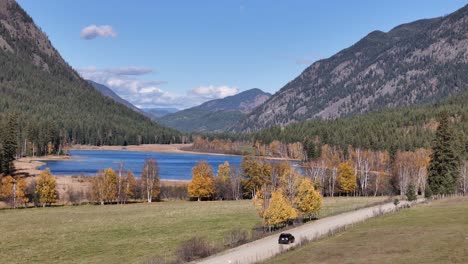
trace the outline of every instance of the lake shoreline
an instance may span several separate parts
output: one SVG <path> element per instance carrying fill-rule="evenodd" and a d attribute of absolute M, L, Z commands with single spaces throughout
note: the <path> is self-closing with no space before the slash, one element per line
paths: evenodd
<path fill-rule="evenodd" d="M 193 143 L 189 143 L 187 144 L 145 144 L 139 145 L 117 146 L 103 146 L 81 145 L 73 145 L 69 150 L 103 150 L 124 151 L 147 152 L 164 153 L 187 154 L 207 155 L 226 156 L 243 156 L 245 155 L 233 154 L 218 153 L 212 152 L 207 152 L 187 150 L 185 149 L 193 147 Z M 278 160 L 293 161 L 299 161 L 298 159 L 284 158 L 280 157 L 260 156 L 253 156 L 260 159 Z"/>
<path fill-rule="evenodd" d="M 79 156 L 55 155 L 47 155 L 49 156 L 35 157 L 24 157 L 14 161 L 14 166 L 16 170 L 16 175 L 27 175 L 26 178 L 35 179 L 43 171 L 39 169 L 42 166 L 46 165 L 45 161 L 49 161 L 70 160 L 73 158 Z M 76 178 L 85 179 L 93 176 L 92 175 L 88 176 L 76 175 L 62 175 L 52 175 L 57 179 L 64 185 L 68 183 L 72 178 Z M 188 184 L 189 180 L 163 179 L 161 179 L 161 185 L 166 186 L 178 186 Z"/>
<path fill-rule="evenodd" d="M 123 151 L 146 152 L 164 153 L 187 154 L 205 154 L 223 156 L 240 156 L 240 155 L 217 153 L 210 153 L 194 151 L 185 150 L 182 148 L 189 148 L 193 146 L 191 142 L 190 144 L 145 144 L 139 145 L 117 146 L 103 146 L 81 145 L 73 145 L 69 150 L 102 150 Z"/>
<path fill-rule="evenodd" d="M 203 152 L 186 150 L 183 148 L 190 148 L 193 144 L 146 144 L 142 145 L 116 146 L 102 146 L 80 145 L 73 145 L 69 150 L 73 150 L 118 151 L 145 152 L 157 153 L 180 154 L 209 155 L 215 156 L 238 157 L 243 155 Z M 39 168 L 45 165 L 47 161 L 64 161 L 73 159 L 79 157 L 79 155 L 46 155 L 48 156 L 23 157 L 14 161 L 14 166 L 16 170 L 16 175 L 22 175 L 34 177 L 39 175 L 42 171 Z M 275 160 L 296 161 L 291 159 L 276 157 L 255 156 L 256 158 L 263 159 Z M 174 182 L 184 182 L 187 180 L 165 179 L 163 181 Z M 59 174 L 54 176 L 72 177 L 74 175 L 61 175 Z"/>

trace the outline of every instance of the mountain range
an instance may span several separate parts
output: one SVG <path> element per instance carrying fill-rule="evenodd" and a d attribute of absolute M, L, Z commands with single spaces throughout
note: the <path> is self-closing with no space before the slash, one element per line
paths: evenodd
<path fill-rule="evenodd" d="M 254 131 L 273 126 L 283 126 L 311 119 L 332 119 L 359 114 L 386 108 L 392 108 L 433 102 L 468 90 L 468 5 L 447 16 L 430 19 L 425 19 L 398 26 L 387 32 L 373 31 L 352 46 L 341 51 L 329 58 L 317 61 L 307 68 L 296 78 L 287 84 L 264 103 L 253 111 L 232 130 L 237 131 Z"/>
<path fill-rule="evenodd" d="M 161 107 L 163 108 L 143 108 L 141 109 L 145 114 L 149 116 L 155 120 L 158 118 L 174 113 L 180 111 L 179 109 L 175 108 L 167 108 Z"/>
<path fill-rule="evenodd" d="M 144 112 L 140 109 L 134 105 L 122 98 L 113 91 L 113 90 L 106 86 L 102 84 L 95 82 L 91 80 L 87 80 L 93 87 L 103 95 L 110 98 L 119 103 L 124 105 L 133 110 L 136 112 L 144 114 Z"/>
<path fill-rule="evenodd" d="M 220 99 L 211 100 L 200 105 L 171 114 L 164 116 L 156 120 L 163 125 L 186 132 L 223 132 L 231 128 L 241 120 L 249 113 L 258 106 L 265 102 L 271 95 L 257 88 L 255 88 L 237 94 Z"/>

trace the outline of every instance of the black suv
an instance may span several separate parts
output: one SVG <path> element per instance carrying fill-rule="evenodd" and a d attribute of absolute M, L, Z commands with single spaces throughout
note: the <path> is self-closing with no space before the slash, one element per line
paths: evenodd
<path fill-rule="evenodd" d="M 278 242 L 280 244 L 285 244 L 294 243 L 295 239 L 295 237 L 289 233 L 281 233 L 279 237 Z"/>

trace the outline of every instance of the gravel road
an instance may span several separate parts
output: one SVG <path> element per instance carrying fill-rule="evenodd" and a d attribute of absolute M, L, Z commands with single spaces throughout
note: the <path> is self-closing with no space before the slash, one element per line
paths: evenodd
<path fill-rule="evenodd" d="M 317 220 L 286 231 L 296 237 L 296 243 L 300 242 L 303 238 L 312 239 L 326 235 L 330 230 L 334 230 L 363 221 L 383 213 L 391 212 L 395 210 L 395 206 L 392 202 L 380 205 L 361 209 Z M 211 257 L 195 262 L 202 264 L 242 264 L 255 263 L 269 258 L 280 253 L 294 245 L 278 245 L 278 238 L 279 234 L 275 234 L 240 246 L 220 253 Z M 400 208 L 408 203 L 403 201 L 399 204 Z"/>

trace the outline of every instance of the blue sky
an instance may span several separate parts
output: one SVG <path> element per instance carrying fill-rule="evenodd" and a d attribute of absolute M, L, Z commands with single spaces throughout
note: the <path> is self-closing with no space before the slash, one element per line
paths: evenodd
<path fill-rule="evenodd" d="M 136 1 L 94 0 L 17 0 L 49 37 L 66 61 L 84 76 L 109 86 L 124 98 L 141 107 L 168 107 L 187 108 L 208 100 L 222 97 L 253 88 L 258 88 L 273 93 L 297 76 L 308 66 L 316 60 L 326 58 L 351 45 L 373 30 L 387 31 L 400 24 L 424 18 L 430 18 L 448 14 L 467 4 L 466 0 L 407 0 L 377 1 L 373 0 L 339 1 L 271 1 L 255 0 L 168 1 L 142 0 Z"/>

